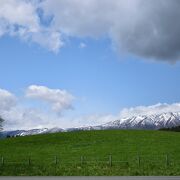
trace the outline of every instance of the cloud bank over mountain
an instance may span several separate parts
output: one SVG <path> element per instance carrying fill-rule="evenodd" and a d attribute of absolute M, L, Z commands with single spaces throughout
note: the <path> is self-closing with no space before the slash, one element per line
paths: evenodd
<path fill-rule="evenodd" d="M 148 115 L 159 114 L 171 112 L 180 112 L 180 103 L 166 104 L 168 103 L 159 103 L 154 105 L 148 106 L 139 106 L 130 108 L 126 108 L 122 109 L 122 111 L 120 113 L 120 117 L 125 118 L 123 117 L 128 117 L 142 115 Z"/>
<path fill-rule="evenodd" d="M 84 1 L 80 0 L 35 0 L 31 1 L 23 0 L 0 0 L 0 36 L 7 35 L 20 37 L 19 38 L 29 42 L 35 42 L 51 51 L 58 52 L 61 47 L 66 43 L 66 39 L 70 37 L 81 38 L 85 38 L 89 37 L 97 39 L 103 37 L 109 38 L 117 51 L 137 56 L 144 59 L 151 59 L 171 62 L 174 62 L 180 59 L 180 24 L 179 20 L 180 14 L 180 4 L 179 0 L 157 0 L 155 4 L 152 0 L 113 0 L 88 0 Z"/>
<path fill-rule="evenodd" d="M 145 116 L 156 114 L 156 115 L 164 113 L 173 112 L 180 112 L 180 103 L 166 104 L 167 103 L 162 104 L 160 103 L 154 105 L 148 106 L 140 106 L 129 108 L 125 108 L 121 110 L 118 114 L 93 114 L 70 116 L 64 116 L 64 112 L 65 112 L 73 107 L 73 100 L 76 100 L 72 94 L 65 90 L 59 89 L 52 89 L 45 86 L 32 85 L 27 87 L 24 94 L 17 96 L 10 92 L 4 89 L 0 89 L 0 115 L 6 120 L 4 126 L 5 130 L 27 129 L 40 128 L 51 128 L 55 127 L 66 128 L 74 127 L 91 126 L 103 124 L 111 121 L 118 120 L 129 117 L 141 115 L 147 115 Z M 46 103 L 42 106 L 38 104 L 34 103 L 34 99 L 38 103 Z"/>

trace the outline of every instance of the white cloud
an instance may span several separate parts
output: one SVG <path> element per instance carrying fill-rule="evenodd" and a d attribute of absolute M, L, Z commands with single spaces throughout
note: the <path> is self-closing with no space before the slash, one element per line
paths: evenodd
<path fill-rule="evenodd" d="M 59 32 L 52 31 L 46 30 L 44 30 L 38 33 L 34 33 L 31 38 L 32 38 L 32 41 L 37 43 L 41 45 L 43 47 L 47 48 L 52 51 L 56 53 L 58 53 L 60 48 L 63 47 L 64 44 L 62 40 L 61 42 L 61 36 Z"/>
<path fill-rule="evenodd" d="M 180 112 L 180 103 L 166 104 L 168 103 L 161 104 L 163 103 L 159 103 L 154 105 L 148 106 L 140 106 L 129 108 L 124 108 L 120 113 L 120 117 L 127 117 L 141 115 L 147 115 L 158 114 L 170 112 Z"/>
<path fill-rule="evenodd" d="M 12 107 L 16 106 L 17 100 L 15 96 L 11 93 L 6 90 L 2 89 L 0 89 L 0 112 L 7 111 L 11 109 Z"/>
<path fill-rule="evenodd" d="M 89 115 L 77 117 L 73 119 L 72 120 L 73 123 L 71 123 L 75 125 L 74 126 L 78 127 L 93 126 L 99 125 L 112 121 L 116 120 L 120 118 L 118 115 L 108 114 L 92 114 L 90 115 Z"/>
<path fill-rule="evenodd" d="M 20 26 L 26 29 L 30 32 L 37 32 L 39 29 L 39 19 L 36 13 L 36 8 L 30 2 L 21 0 L 1 0 L 0 3 L 0 19 L 6 21 L 7 25 L 6 28 L 9 29 L 13 28 L 15 32 L 15 25 Z"/>
<path fill-rule="evenodd" d="M 52 114 L 48 114 L 48 113 L 36 108 L 26 108 L 19 105 L 3 113 L 2 116 L 5 119 L 4 128 L 6 130 L 28 129 L 43 128 L 47 127 L 48 128 L 52 128 L 58 125 L 60 127 L 65 126 L 65 123 L 61 121 L 60 116 L 59 118 L 56 114 L 50 113 Z"/>
<path fill-rule="evenodd" d="M 34 42 L 50 50 L 51 51 L 58 52 L 59 48 L 61 48 L 63 44 L 61 40 L 60 33 L 55 30 L 53 30 L 49 27 L 44 27 L 41 23 L 41 19 L 37 13 L 39 1 L 35 1 L 15 0 L 1 0 L 0 3 L 0 36 L 6 35 L 15 36 L 19 37 L 21 40 L 29 42 Z"/>
<path fill-rule="evenodd" d="M 60 113 L 64 110 L 67 109 L 71 109 L 72 107 L 72 102 L 74 98 L 74 96 L 69 93 L 65 90 L 55 89 L 51 89 L 44 86 L 43 86 L 32 85 L 28 87 L 26 91 L 26 97 L 31 98 L 32 98 L 44 101 L 44 102 L 49 103 L 54 111 Z"/>

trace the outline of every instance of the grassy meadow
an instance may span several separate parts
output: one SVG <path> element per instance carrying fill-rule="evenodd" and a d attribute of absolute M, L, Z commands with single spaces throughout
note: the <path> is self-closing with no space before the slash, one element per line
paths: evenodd
<path fill-rule="evenodd" d="M 85 131 L 61 133 L 38 135 L 4 139 L 0 140 L 0 176 L 17 176 L 22 176 L 48 175 L 55 176 L 81 176 L 79 175 L 87 176 L 132 175 L 180 175 L 180 133 L 176 132 L 132 130 L 107 130 L 103 131 Z"/>

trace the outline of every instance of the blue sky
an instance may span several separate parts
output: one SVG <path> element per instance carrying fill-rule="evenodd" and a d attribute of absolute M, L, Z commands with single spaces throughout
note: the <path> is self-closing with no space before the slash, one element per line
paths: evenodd
<path fill-rule="evenodd" d="M 79 114 L 106 113 L 118 113 L 123 107 L 132 107 L 142 105 L 146 106 L 158 103 L 172 103 L 180 101 L 180 87 L 178 83 L 180 79 L 179 63 L 174 64 L 170 64 L 162 62 L 148 62 L 141 59 L 126 56 L 122 57 L 115 52 L 111 47 L 109 40 L 105 39 L 94 40 L 88 39 L 85 40 L 86 46 L 85 48 L 80 48 L 81 39 L 72 39 L 70 43 L 65 47 L 63 47 L 59 53 L 55 54 L 33 44 L 27 44 L 15 38 L 3 37 L 0 41 L 0 47 L 1 51 L 0 58 L 1 69 L 0 74 L 1 78 L 0 80 L 1 88 L 6 89 L 15 94 L 21 96 L 26 87 L 33 84 L 46 86 L 53 89 L 65 89 L 78 98 L 74 103 L 74 110 L 67 113 Z"/>
<path fill-rule="evenodd" d="M 154 39 L 154 46 L 150 40 L 156 37 L 153 36 L 146 44 L 142 44 L 144 36 L 140 37 L 136 39 L 138 35 L 131 34 L 129 25 L 124 24 L 122 29 L 117 29 L 121 32 L 127 32 L 129 37 L 134 37 L 137 42 L 126 42 L 120 33 L 117 37 L 116 28 L 102 32 L 101 31 L 109 22 L 96 16 L 107 23 L 101 25 L 98 29 L 86 30 L 86 26 L 90 24 L 85 23 L 81 25 L 71 23 L 70 25 L 62 23 L 62 29 L 57 29 L 58 17 L 61 21 L 61 15 L 55 14 L 51 17 L 56 17 L 54 25 L 50 25 L 53 18 L 46 17 L 49 22 L 43 31 L 44 24 L 38 24 L 38 29 L 34 20 L 25 18 L 25 20 L 14 20 L 9 14 L 5 16 L 6 10 L 4 14 L 0 14 L 0 18 L 4 18 L 10 25 L 6 27 L 0 38 L 0 88 L 12 94 L 18 98 L 18 107 L 29 108 L 37 108 L 38 110 L 52 112 L 50 107 L 55 100 L 45 98 L 45 103 L 41 96 L 33 95 L 33 98 L 28 99 L 25 94 L 27 90 L 31 85 L 47 87 L 52 90 L 57 89 L 66 91 L 74 97 L 73 102 L 68 101 L 73 108 L 66 107 L 60 110 L 60 115 L 55 113 L 56 118 L 67 121 L 71 124 L 71 120 L 63 119 L 66 117 L 74 117 L 82 119 L 82 117 L 90 115 L 111 115 L 116 117 L 124 108 L 128 108 L 140 106 L 146 107 L 160 103 L 169 105 L 180 102 L 180 70 L 180 65 L 178 59 L 177 52 L 164 53 L 164 46 L 156 47 L 157 44 L 161 45 L 159 40 Z M 46 0 L 47 4 L 42 6 L 44 12 L 49 13 L 55 6 L 58 2 L 51 4 L 51 1 Z M 34 12 L 33 8 L 37 9 L 36 4 L 28 4 L 32 10 L 30 13 L 42 20 L 43 17 Z M 19 1 L 14 0 L 15 5 L 20 6 L 24 5 L 25 1 Z M 17 30 L 8 30 L 9 26 L 13 27 L 16 26 Z M 160 31 L 159 24 L 152 28 L 155 28 Z M 59 125 L 56 120 L 51 126 Z M 33 34 L 36 27 L 38 33 Z M 67 3 L 67 9 L 72 7 Z M 79 3 L 79 1 L 72 1 L 72 3 Z M 40 127 L 40 123 L 33 126 Z M 141 19 L 137 23 L 145 21 Z M 27 34 L 33 28 L 31 34 Z M 24 34 L 19 30 L 25 30 Z M 3 25 L 0 20 L 0 27 Z M 87 123 L 92 123 L 87 119 Z M 11 125 L 13 120 L 10 118 Z M 70 12 L 75 10 L 69 9 Z M 161 12 L 161 8 L 157 11 Z M 20 29 L 22 25 L 24 29 Z M 112 35 L 108 35 L 111 31 Z M 135 2 L 135 7 L 138 7 Z M 17 121 L 22 122 L 22 119 Z"/>

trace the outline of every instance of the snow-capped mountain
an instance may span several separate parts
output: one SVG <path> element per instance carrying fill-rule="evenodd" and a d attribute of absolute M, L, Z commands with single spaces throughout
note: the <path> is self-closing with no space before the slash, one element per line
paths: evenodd
<path fill-rule="evenodd" d="M 29 135 L 44 134 L 51 133 L 62 132 L 66 130 L 59 128 L 50 128 L 52 129 L 45 128 L 41 128 L 43 129 L 39 129 L 23 130 L 7 131 L 2 132 L 2 136 L 5 137 L 10 137 L 25 136 Z"/>
<path fill-rule="evenodd" d="M 172 113 L 171 111 L 170 113 L 166 113 L 150 115 L 141 115 L 125 118 L 123 118 L 119 120 L 112 121 L 102 125 L 96 127 L 98 127 L 102 129 L 151 129 L 153 130 L 163 128 L 171 127 L 180 125 L 180 112 Z"/>
<path fill-rule="evenodd" d="M 66 132 L 84 130 L 97 130 L 116 129 L 149 129 L 156 130 L 162 128 L 172 127 L 180 125 L 180 112 L 176 112 L 176 113 L 169 112 L 169 113 L 156 114 L 150 115 L 141 115 L 130 117 L 124 118 L 106 123 L 101 125 L 96 126 L 92 126 L 73 128 L 62 129 L 60 128 L 55 128 L 47 129 L 49 128 L 37 129 L 27 130 L 7 131 L 3 132 L 4 137 L 11 136 L 9 137 L 18 136 L 24 136 L 29 135 L 42 134 L 60 132 Z"/>

